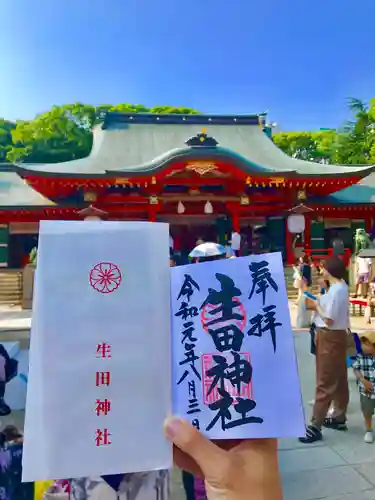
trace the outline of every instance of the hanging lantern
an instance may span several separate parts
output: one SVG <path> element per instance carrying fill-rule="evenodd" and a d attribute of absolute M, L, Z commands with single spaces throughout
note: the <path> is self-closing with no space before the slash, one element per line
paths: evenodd
<path fill-rule="evenodd" d="M 210 201 L 207 201 L 204 207 L 204 213 L 207 214 L 212 214 L 213 212 L 213 207 Z"/>
<path fill-rule="evenodd" d="M 97 196 L 96 192 L 90 191 L 85 191 L 83 197 L 85 202 L 96 202 L 97 200 Z"/>
<path fill-rule="evenodd" d="M 83 219 L 86 221 L 98 221 L 103 220 L 100 217 L 96 216 L 88 216 Z"/>
<path fill-rule="evenodd" d="M 291 233 L 296 234 L 303 233 L 305 229 L 305 216 L 302 214 L 293 214 L 288 216 L 287 223 L 288 231 Z"/>
<path fill-rule="evenodd" d="M 177 210 L 178 214 L 183 214 L 185 212 L 185 208 L 184 204 L 180 201 L 178 203 Z"/>

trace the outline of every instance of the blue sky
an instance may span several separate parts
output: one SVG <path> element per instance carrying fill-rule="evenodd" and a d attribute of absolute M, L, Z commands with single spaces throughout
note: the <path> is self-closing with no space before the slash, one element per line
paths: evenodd
<path fill-rule="evenodd" d="M 126 102 L 153 105 L 172 105 L 193 107 L 208 113 L 249 113 L 269 110 L 269 117 L 286 130 L 316 129 L 320 127 L 335 127 L 347 118 L 346 99 L 351 96 L 367 99 L 375 96 L 375 0 L 283 0 L 6 0 L 0 0 L 1 29 L 0 34 L 0 117 L 11 119 L 30 118 L 54 105 L 79 101 L 93 104 Z"/>

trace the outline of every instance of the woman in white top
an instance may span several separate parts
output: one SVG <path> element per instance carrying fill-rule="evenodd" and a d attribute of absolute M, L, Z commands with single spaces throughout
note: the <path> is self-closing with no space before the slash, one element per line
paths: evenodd
<path fill-rule="evenodd" d="M 344 263 L 337 257 L 331 257 L 326 260 L 322 278 L 330 280 L 330 287 L 328 292 L 316 301 L 310 301 L 310 307 L 317 312 L 315 319 L 316 331 L 316 392 L 311 425 L 307 427 L 305 436 L 299 439 L 304 443 L 312 443 L 322 439 L 321 427 L 324 426 L 339 430 L 347 430 L 346 421 L 346 413 L 349 400 L 349 394 L 346 359 L 347 351 L 347 333 L 349 326 L 349 292 L 346 280 L 347 272 Z M 334 414 L 330 417 L 325 417 L 332 403 L 334 407 Z"/>

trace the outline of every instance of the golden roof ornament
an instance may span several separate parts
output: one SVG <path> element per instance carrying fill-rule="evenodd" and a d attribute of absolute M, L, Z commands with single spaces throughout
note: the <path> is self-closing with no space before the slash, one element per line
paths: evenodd
<path fill-rule="evenodd" d="M 297 199 L 300 201 L 305 201 L 307 198 L 306 191 L 303 189 L 297 191 Z"/>
<path fill-rule="evenodd" d="M 191 147 L 196 147 L 200 146 L 209 147 L 215 147 L 219 144 L 218 143 L 215 138 L 211 137 L 208 136 L 206 128 L 201 128 L 202 132 L 197 134 L 197 135 L 190 138 L 185 142 L 185 144 Z"/>
<path fill-rule="evenodd" d="M 210 172 L 218 169 L 217 165 L 211 162 L 203 161 L 199 161 L 195 162 L 190 162 L 185 166 L 186 170 L 196 171 L 195 172 L 202 176 Z"/>

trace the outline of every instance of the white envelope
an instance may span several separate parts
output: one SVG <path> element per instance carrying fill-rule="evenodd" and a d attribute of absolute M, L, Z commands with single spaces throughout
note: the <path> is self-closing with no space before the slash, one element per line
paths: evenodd
<path fill-rule="evenodd" d="M 171 408 L 169 225 L 161 223 L 88 221 L 84 222 L 42 221 L 40 229 L 30 351 L 30 367 L 26 411 L 23 462 L 23 481 L 29 481 L 125 473 L 169 468 L 172 464 L 172 448 L 163 435 L 163 422 Z"/>

